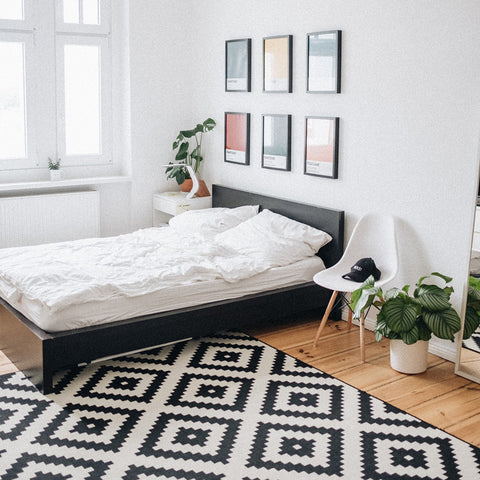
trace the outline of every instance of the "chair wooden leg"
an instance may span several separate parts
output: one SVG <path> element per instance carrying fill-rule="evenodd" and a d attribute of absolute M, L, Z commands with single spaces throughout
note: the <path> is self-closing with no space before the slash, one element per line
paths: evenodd
<path fill-rule="evenodd" d="M 364 326 L 365 320 L 363 312 L 361 315 L 360 322 L 360 341 L 361 359 L 362 363 L 365 363 L 365 350 L 364 331 Z"/>
<path fill-rule="evenodd" d="M 348 331 L 350 331 L 352 326 L 352 319 L 353 313 L 349 306 L 348 309 L 348 314 L 347 327 Z"/>
<path fill-rule="evenodd" d="M 330 313 L 332 309 L 339 291 L 333 291 L 332 295 L 328 304 L 325 312 L 318 329 L 316 335 L 313 345 L 313 347 L 316 347 L 317 345 L 318 340 L 325 325 L 328 319 Z"/>

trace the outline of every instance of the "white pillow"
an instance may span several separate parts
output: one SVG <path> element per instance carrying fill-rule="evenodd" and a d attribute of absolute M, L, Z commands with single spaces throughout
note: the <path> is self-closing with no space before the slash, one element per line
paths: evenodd
<path fill-rule="evenodd" d="M 273 266 L 285 266 L 316 254 L 319 248 L 333 239 L 327 233 L 322 231 L 264 209 L 261 213 L 231 229 L 217 235 L 214 240 L 220 245 L 234 250 L 239 253 L 268 261 Z"/>
<path fill-rule="evenodd" d="M 169 221 L 169 225 L 179 232 L 186 233 L 199 233 L 209 235 L 214 235 L 234 227 L 248 219 L 253 217 L 258 213 L 259 205 L 248 205 L 234 208 L 228 208 L 220 207 L 186 211 L 183 213 L 173 217 Z"/>
<path fill-rule="evenodd" d="M 275 213 L 269 210 L 265 209 L 256 218 L 255 223 L 262 228 L 283 237 L 296 240 L 300 240 L 310 246 L 315 254 L 323 246 L 330 242 L 332 238 L 328 233 L 305 224 Z"/>

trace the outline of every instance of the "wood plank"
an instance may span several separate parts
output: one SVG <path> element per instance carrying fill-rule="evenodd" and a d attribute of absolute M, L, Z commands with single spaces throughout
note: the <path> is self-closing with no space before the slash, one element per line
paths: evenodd
<path fill-rule="evenodd" d="M 0 351 L 0 375 L 2 375 L 10 373 L 17 371 L 16 367 L 14 366 L 2 351 Z"/>

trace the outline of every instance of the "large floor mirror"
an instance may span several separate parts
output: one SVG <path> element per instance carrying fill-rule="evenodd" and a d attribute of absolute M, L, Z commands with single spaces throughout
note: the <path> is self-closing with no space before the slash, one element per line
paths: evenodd
<path fill-rule="evenodd" d="M 457 356 L 456 373 L 469 379 L 480 383 L 480 326 L 472 335 L 468 340 L 459 340 L 459 351 Z M 470 275 L 480 279 L 480 205 L 478 200 L 480 200 L 480 185 L 475 209 L 475 215 L 473 231 L 471 252 L 470 259 Z"/>

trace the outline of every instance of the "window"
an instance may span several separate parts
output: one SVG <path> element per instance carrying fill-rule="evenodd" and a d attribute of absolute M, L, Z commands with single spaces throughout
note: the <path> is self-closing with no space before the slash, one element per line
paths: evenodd
<path fill-rule="evenodd" d="M 0 86 L 0 157 L 5 159 L 20 158 L 25 158 L 26 154 L 26 131 L 25 88 L 24 84 L 25 74 L 25 43 L 21 41 L 0 41 L 0 65 L 8 65 L 9 69 L 2 69 L 1 75 Z"/>
<path fill-rule="evenodd" d="M 0 0 L 0 18 L 7 20 L 24 20 L 24 9 L 23 0 Z"/>
<path fill-rule="evenodd" d="M 111 141 L 112 119 L 111 91 L 112 87 L 110 22 L 111 18 L 110 0 L 0 0 L 0 108 L 0 169 L 14 169 L 46 167 L 49 157 L 60 157 L 64 166 L 102 165 L 111 163 Z"/>

